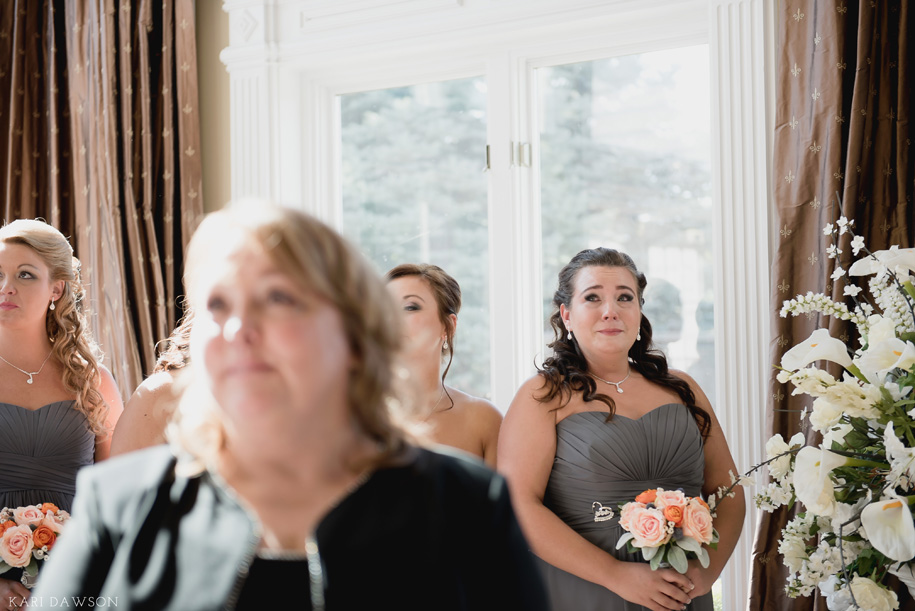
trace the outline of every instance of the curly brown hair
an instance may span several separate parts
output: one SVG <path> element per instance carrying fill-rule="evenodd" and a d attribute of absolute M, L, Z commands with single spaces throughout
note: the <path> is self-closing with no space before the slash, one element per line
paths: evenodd
<path fill-rule="evenodd" d="M 190 357 L 189 351 L 190 335 L 194 317 L 191 309 L 186 306 L 184 315 L 169 337 L 159 343 L 162 347 L 155 365 L 153 372 L 174 371 L 184 368 L 189 363 Z"/>
<path fill-rule="evenodd" d="M 606 404 L 610 411 L 609 420 L 615 412 L 615 402 L 609 395 L 598 393 L 595 381 L 589 373 L 588 363 L 580 351 L 574 338 L 569 338 L 559 310 L 560 304 L 569 309 L 572 300 L 575 280 L 580 270 L 589 266 L 620 267 L 629 271 L 636 280 L 639 305 L 644 305 L 643 291 L 647 285 L 647 279 L 628 255 L 616 250 L 601 247 L 580 251 L 559 273 L 558 287 L 553 297 L 554 310 L 549 320 L 554 332 L 554 339 L 548 346 L 554 351 L 537 370 L 544 380 L 544 393 L 538 400 L 545 403 L 560 397 L 560 407 L 570 402 L 573 392 L 581 392 L 584 402 L 599 401 Z M 687 381 L 670 373 L 665 354 L 652 346 L 652 328 L 646 316 L 642 312 L 639 333 L 640 337 L 629 350 L 628 356 L 632 367 L 650 381 L 675 392 L 693 415 L 704 438 L 708 436 L 711 426 L 711 419 L 708 413 L 696 404 L 695 394 Z"/>
<path fill-rule="evenodd" d="M 98 389 L 100 381 L 99 363 L 103 357 L 91 334 L 84 305 L 84 288 L 80 280 L 81 263 L 73 254 L 73 249 L 65 236 L 58 230 L 42 220 L 19 219 L 0 227 L 0 242 L 24 245 L 35 251 L 48 267 L 51 281 L 64 280 L 64 287 L 60 298 L 55 301 L 55 309 L 46 312 L 46 329 L 48 337 L 52 343 L 52 355 L 62 366 L 62 382 L 67 391 L 75 395 L 75 408 L 87 416 L 91 431 L 98 436 L 108 432 L 105 424 L 109 408 Z"/>

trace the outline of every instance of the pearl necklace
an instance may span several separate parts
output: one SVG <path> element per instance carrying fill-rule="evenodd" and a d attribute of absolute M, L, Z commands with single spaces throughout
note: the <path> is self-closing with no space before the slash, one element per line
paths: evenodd
<path fill-rule="evenodd" d="M 29 372 L 22 369 L 11 363 L 7 360 L 4 357 L 0 356 L 0 360 L 4 362 L 24 374 L 28 376 L 27 384 L 33 384 L 33 376 L 40 374 L 44 366 L 47 363 L 53 351 L 54 350 L 50 351 L 40 367 L 37 371 L 33 372 Z"/>
<path fill-rule="evenodd" d="M 626 381 L 630 377 L 631 373 L 631 367 L 627 370 L 627 375 L 623 379 L 618 382 L 613 382 L 602 378 L 593 373 L 594 372 L 590 373 L 591 376 L 609 385 L 612 385 L 616 387 L 616 391 L 620 394 L 623 394 L 623 389 L 621 389 L 619 385 Z"/>

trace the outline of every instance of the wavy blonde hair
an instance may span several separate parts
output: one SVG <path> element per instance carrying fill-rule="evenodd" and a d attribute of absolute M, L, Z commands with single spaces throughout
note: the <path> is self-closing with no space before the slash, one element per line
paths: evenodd
<path fill-rule="evenodd" d="M 52 355 L 62 366 L 62 381 L 66 390 L 75 396 L 75 408 L 86 415 L 91 431 L 97 435 L 107 434 L 106 420 L 109 408 L 98 389 L 100 381 L 99 363 L 102 357 L 100 350 L 92 337 L 84 307 L 84 289 L 80 277 L 81 265 L 66 237 L 54 227 L 41 220 L 19 219 L 0 227 L 0 242 L 24 245 L 32 249 L 48 267 L 51 282 L 64 281 L 63 293 L 55 302 L 55 309 L 46 311 L 46 329 L 48 337 L 52 343 Z"/>
<path fill-rule="evenodd" d="M 188 247 L 184 280 L 190 307 L 194 307 L 197 281 L 217 252 L 226 256 L 226 244 L 253 243 L 262 248 L 280 270 L 302 286 L 328 300 L 340 313 L 354 363 L 347 388 L 347 401 L 350 412 L 360 429 L 382 449 L 378 462 L 391 457 L 403 449 L 411 435 L 399 388 L 402 383 L 395 373 L 395 361 L 401 342 L 400 319 L 383 281 L 368 261 L 339 234 L 313 217 L 294 209 L 258 202 L 240 202 L 208 215 L 197 229 Z M 225 443 L 225 433 L 218 405 L 193 370 L 197 365 L 192 361 L 181 373 L 185 387 L 169 437 L 182 450 L 193 456 L 198 467 L 212 462 Z"/>

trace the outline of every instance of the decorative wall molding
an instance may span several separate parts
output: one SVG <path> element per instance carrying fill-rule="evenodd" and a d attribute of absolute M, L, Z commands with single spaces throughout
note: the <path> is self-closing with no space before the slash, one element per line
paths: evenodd
<path fill-rule="evenodd" d="M 716 268 L 716 345 L 717 411 L 738 469 L 745 471 L 765 457 L 766 391 L 770 365 L 767 360 L 769 352 L 769 176 L 774 89 L 767 89 L 768 75 L 774 68 L 773 4 L 767 0 L 713 0 L 710 4 L 710 43 L 713 127 L 713 165 L 715 196 L 715 259 L 723 264 Z M 759 515 L 752 502 L 752 491 L 747 489 L 747 515 L 739 544 L 722 577 L 730 587 L 724 590 L 723 609 L 746 609 L 753 542 Z"/>

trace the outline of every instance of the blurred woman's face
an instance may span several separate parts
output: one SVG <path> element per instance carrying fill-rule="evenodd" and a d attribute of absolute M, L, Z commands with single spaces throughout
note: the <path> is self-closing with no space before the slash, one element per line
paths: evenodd
<path fill-rule="evenodd" d="M 447 337 L 445 327 L 439 317 L 439 308 L 433 293 L 427 282 L 418 275 L 401 276 L 388 282 L 387 286 L 390 293 L 401 308 L 404 332 L 404 352 L 407 358 L 441 358 L 443 344 Z"/>
<path fill-rule="evenodd" d="M 196 316 L 191 333 L 191 360 L 203 369 L 213 395 L 224 412 L 238 426 L 248 427 L 267 422 L 293 434 L 297 416 L 346 412 L 347 385 L 352 359 L 341 315 L 332 304 L 280 269 L 260 246 L 249 241 L 230 251 L 228 256 L 213 256 L 211 260 L 198 263 L 199 272 L 193 277 L 192 304 Z"/>

